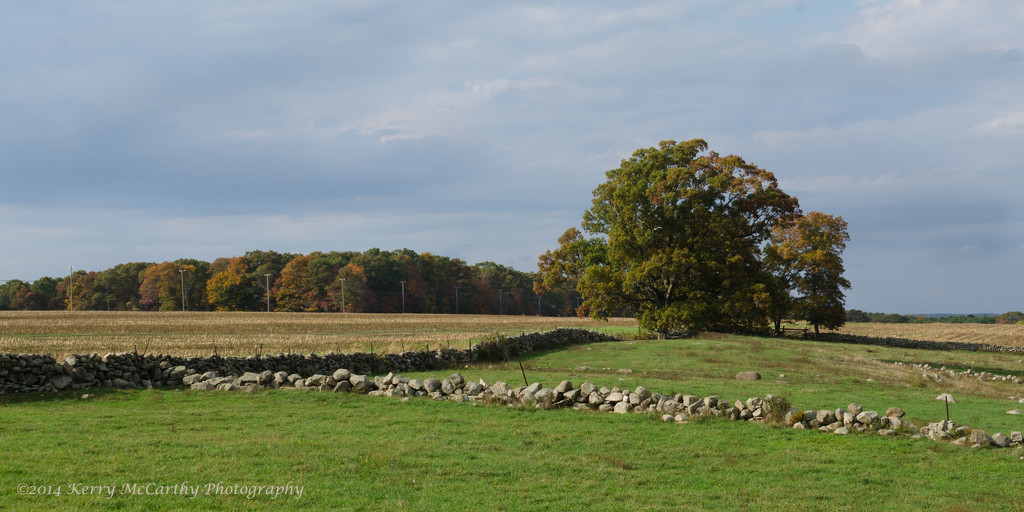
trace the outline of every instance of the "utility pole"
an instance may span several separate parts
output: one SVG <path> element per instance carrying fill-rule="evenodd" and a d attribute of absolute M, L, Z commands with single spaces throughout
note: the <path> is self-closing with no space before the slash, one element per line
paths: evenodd
<path fill-rule="evenodd" d="M 269 314 L 270 310 L 270 297 L 269 278 L 270 274 L 268 273 L 264 274 L 266 282 L 266 295 L 267 311 Z"/>
<path fill-rule="evenodd" d="M 537 295 L 538 309 L 538 316 L 541 316 L 541 295 L 539 294 Z"/>
<path fill-rule="evenodd" d="M 342 307 L 343 311 L 341 312 L 345 313 L 346 312 L 345 291 L 345 278 L 340 278 L 341 285 L 342 303 Z"/>
<path fill-rule="evenodd" d="M 178 269 L 181 277 L 181 283 L 182 305 L 182 311 L 186 311 L 186 301 L 185 288 L 184 275 L 185 269 Z"/>
<path fill-rule="evenodd" d="M 455 288 L 455 293 L 456 303 L 455 314 L 459 315 L 459 302 L 458 285 L 456 285 Z"/>
<path fill-rule="evenodd" d="M 401 299 L 402 307 L 402 312 L 404 315 L 405 311 L 405 300 L 404 285 L 407 281 L 400 281 L 402 289 L 402 295 Z"/>
<path fill-rule="evenodd" d="M 69 266 L 69 309 L 73 311 L 73 266 Z"/>

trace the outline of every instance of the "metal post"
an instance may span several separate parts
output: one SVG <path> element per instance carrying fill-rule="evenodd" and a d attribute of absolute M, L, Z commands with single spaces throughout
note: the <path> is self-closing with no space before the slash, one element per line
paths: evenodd
<path fill-rule="evenodd" d="M 459 313 L 459 300 L 458 287 L 456 284 L 455 288 L 455 292 L 456 304 L 455 314 L 458 315 Z"/>
<path fill-rule="evenodd" d="M 504 290 L 500 288 L 499 293 L 499 315 L 503 315 L 503 300 Z"/>
<path fill-rule="evenodd" d="M 401 303 L 402 305 L 402 312 L 404 315 L 405 311 L 405 302 L 404 285 L 407 281 L 400 281 L 402 289 Z"/>

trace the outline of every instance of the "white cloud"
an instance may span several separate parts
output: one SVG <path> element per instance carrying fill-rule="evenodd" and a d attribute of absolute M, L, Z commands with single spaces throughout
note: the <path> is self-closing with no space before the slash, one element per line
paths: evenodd
<path fill-rule="evenodd" d="M 977 124 L 971 128 L 973 132 L 1010 132 L 1014 131 L 1019 127 L 1024 126 L 1024 111 L 1017 111 L 1008 113 L 1002 116 L 994 118 L 985 122 Z"/>

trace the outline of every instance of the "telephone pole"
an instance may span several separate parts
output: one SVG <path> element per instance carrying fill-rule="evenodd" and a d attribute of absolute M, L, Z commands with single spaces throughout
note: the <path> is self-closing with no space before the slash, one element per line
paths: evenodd
<path fill-rule="evenodd" d="M 69 266 L 69 310 L 73 310 L 73 266 Z"/>
<path fill-rule="evenodd" d="M 270 274 L 268 273 L 269 274 L 264 274 L 266 282 L 266 295 L 267 311 L 269 314 L 270 310 L 270 297 L 269 278 Z"/>
<path fill-rule="evenodd" d="M 346 311 L 345 294 L 345 278 L 340 278 L 341 285 L 342 305 L 343 313 L 347 312 Z"/>
<path fill-rule="evenodd" d="M 185 269 L 178 269 L 181 277 L 181 284 L 182 306 L 182 311 L 186 311 L 186 301 L 185 288 L 184 275 Z"/>

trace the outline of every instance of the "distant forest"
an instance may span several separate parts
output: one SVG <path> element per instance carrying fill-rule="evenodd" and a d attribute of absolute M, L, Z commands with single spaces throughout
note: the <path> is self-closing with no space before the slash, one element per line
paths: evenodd
<path fill-rule="evenodd" d="M 846 322 L 855 322 L 896 323 L 966 323 L 989 324 L 1024 324 L 1024 313 L 1016 310 L 998 315 L 976 315 L 972 314 L 962 315 L 903 315 L 891 313 L 867 313 L 862 310 L 846 310 Z"/>
<path fill-rule="evenodd" d="M 572 284 L 538 294 L 535 290 L 538 276 L 491 262 L 470 265 L 459 259 L 406 250 L 388 251 L 373 249 L 363 252 L 316 252 L 306 255 L 253 250 L 242 256 L 206 261 L 187 259 L 157 263 L 124 263 L 103 271 L 77 270 L 63 277 L 43 277 L 31 283 L 13 279 L 0 285 L 0 310 L 19 310 L 262 311 L 395 313 L 484 314 L 575 316 L 580 297 Z"/>

